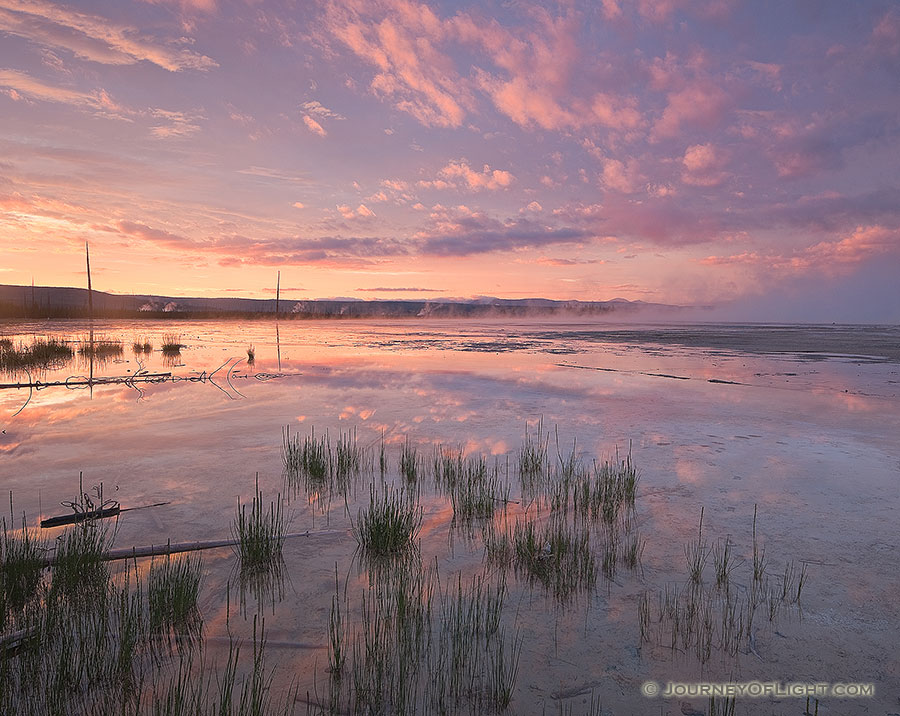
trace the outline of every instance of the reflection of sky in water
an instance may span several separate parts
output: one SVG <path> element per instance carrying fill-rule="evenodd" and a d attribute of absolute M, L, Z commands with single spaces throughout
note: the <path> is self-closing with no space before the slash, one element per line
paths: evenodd
<path fill-rule="evenodd" d="M 81 470 L 87 487 L 98 482 L 126 507 L 170 499 L 173 505 L 122 515 L 117 545 L 226 537 L 237 499 L 249 500 L 256 472 L 266 495 L 281 490 L 281 428 L 301 434 L 357 430 L 361 445 L 377 444 L 383 432 L 393 471 L 406 436 L 429 457 L 434 443 L 514 460 L 527 424 L 542 418 L 547 429 L 559 425 L 560 448 L 603 458 L 631 449 L 640 473 L 638 516 L 646 540 L 643 581 L 600 586 L 589 615 L 559 611 L 540 595 L 525 589 L 523 636 L 557 630 L 559 659 L 550 647 L 525 651 L 522 670 L 553 675 L 549 691 L 603 678 L 613 666 L 629 675 L 621 691 L 625 704 L 642 680 L 688 668 L 671 664 L 654 672 L 634 655 L 635 597 L 642 589 L 676 579 L 683 571 L 683 544 L 695 535 L 701 505 L 705 506 L 704 531 L 711 541 L 729 534 L 746 560 L 754 504 L 759 504 L 760 530 L 777 570 L 790 558 L 811 560 L 807 634 L 789 654 L 800 663 L 795 674 L 770 673 L 776 679 L 838 680 L 838 662 L 816 661 L 811 644 L 850 641 L 849 651 L 884 657 L 886 647 L 875 636 L 851 632 L 824 616 L 844 605 L 873 623 L 900 619 L 887 584 L 898 571 L 898 552 L 876 547 L 896 544 L 900 418 L 896 363 L 817 362 L 701 348 L 553 339 L 546 326 L 505 330 L 489 325 L 382 323 L 281 323 L 276 344 L 274 323 L 197 323 L 179 326 L 185 346 L 176 365 L 166 365 L 159 350 L 170 323 L 105 324 L 101 330 L 125 342 L 122 359 L 94 366 L 98 376 L 168 373 L 184 380 L 72 390 L 58 386 L 32 392 L 29 404 L 12 418 L 28 397 L 28 389 L 0 391 L 0 488 L 14 492 L 16 512 L 26 511 L 30 519 L 61 512 L 57 502 L 73 497 Z M 270 619 L 270 640 L 322 642 L 337 561 L 344 577 L 353 541 L 331 539 L 288 546 L 286 606 Z M 424 551 L 447 569 L 472 561 L 458 536 L 451 556 L 448 503 L 428 498 L 423 535 Z M 213 596 L 207 596 L 208 630 L 222 632 L 225 587 L 233 561 L 227 555 L 211 554 L 203 559 Z M 292 530 L 350 527 L 342 501 L 333 503 L 326 517 L 294 499 L 287 508 Z M 276 657 L 307 668 L 324 653 L 278 653 Z M 40 375 L 45 382 L 85 372 L 78 358 L 65 369 Z M 134 336 L 148 337 L 155 352 L 136 357 L 130 347 Z M 581 676 L 562 662 L 591 663 Z M 246 347 L 255 345 L 256 364 L 246 365 Z M 610 653 L 610 638 L 627 645 Z M 39 335 L 52 333 L 52 326 L 40 325 Z M 710 378 L 748 384 L 709 383 Z M 80 327 L 61 330 L 79 336 Z"/>

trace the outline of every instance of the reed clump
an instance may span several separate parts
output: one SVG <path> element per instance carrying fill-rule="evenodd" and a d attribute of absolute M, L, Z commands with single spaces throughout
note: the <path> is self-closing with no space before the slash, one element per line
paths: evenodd
<path fill-rule="evenodd" d="M 359 475 L 373 471 L 374 458 L 370 451 L 359 445 L 356 429 L 340 434 L 334 443 L 328 433 L 317 437 L 314 427 L 308 436 L 291 435 L 290 430 L 287 426 L 282 432 L 282 457 L 283 471 L 287 484 L 293 488 L 302 487 L 319 499 L 328 500 L 334 492 L 345 496 Z"/>
<path fill-rule="evenodd" d="M 417 452 L 417 448 L 410 443 L 408 434 L 405 440 L 401 447 L 399 462 L 399 470 L 402 477 L 409 483 L 415 483 L 418 478 L 420 462 Z"/>
<path fill-rule="evenodd" d="M 46 542 L 38 537 L 23 524 L 22 530 L 18 533 L 8 528 L 4 517 L 0 522 L 0 591 L 0 631 L 6 626 L 8 620 L 14 620 L 38 597 L 42 579 L 43 565 L 47 548 Z"/>
<path fill-rule="evenodd" d="M 693 652 L 701 664 L 706 664 L 716 650 L 730 657 L 754 651 L 754 640 L 759 625 L 758 614 L 761 610 L 773 626 L 784 611 L 792 607 L 800 608 L 800 595 L 807 575 L 805 566 L 798 571 L 794 562 L 787 562 L 781 577 L 769 577 L 766 572 L 767 561 L 759 544 L 757 530 L 757 511 L 755 506 L 753 515 L 751 557 L 746 568 L 741 569 L 746 563 L 735 556 L 736 547 L 729 536 L 719 540 L 711 551 L 704 537 L 704 513 L 702 509 L 696 538 L 685 546 L 687 573 L 684 584 L 668 584 L 658 595 L 657 604 L 654 610 L 649 591 L 643 595 L 638 605 L 638 615 L 642 642 L 655 642 L 681 652 Z M 703 579 L 704 566 L 711 552 L 713 559 L 716 583 L 706 584 Z M 716 705 L 716 713 L 731 713 L 732 706 L 727 701 Z"/>
<path fill-rule="evenodd" d="M 148 580 L 149 625 L 152 632 L 158 633 L 194 634 L 198 632 L 201 624 L 198 602 L 201 579 L 201 557 L 180 556 L 151 561 Z"/>
<path fill-rule="evenodd" d="M 283 547 L 286 531 L 283 510 L 283 500 L 280 494 L 266 506 L 259 487 L 257 474 L 254 496 L 249 506 L 238 502 L 236 514 L 232 524 L 232 534 L 238 542 L 236 546 L 242 572 L 264 571 L 271 565 L 280 563 L 283 556 Z"/>
<path fill-rule="evenodd" d="M 509 637 L 503 619 L 507 584 L 478 574 L 470 582 L 457 575 L 442 588 L 436 564 L 423 565 L 417 554 L 383 563 L 368 571 L 370 587 L 362 594 L 361 609 L 349 612 L 360 616 L 353 626 L 343 621 L 346 614 L 337 582 L 329 631 L 332 643 L 329 647 L 329 688 L 326 703 L 317 703 L 312 713 L 385 713 L 408 714 L 501 713 L 509 707 L 516 686 L 522 641 L 517 635 Z"/>
<path fill-rule="evenodd" d="M 51 592 L 69 598 L 90 600 L 103 594 L 110 578 L 108 563 L 102 558 L 112 543 L 112 532 L 105 526 L 93 520 L 86 520 L 69 528 L 57 538 L 52 570 Z"/>
<path fill-rule="evenodd" d="M 182 347 L 184 347 L 181 334 L 171 333 L 167 333 L 162 336 L 162 345 L 161 350 L 164 355 L 174 356 L 180 353 Z"/>
<path fill-rule="evenodd" d="M 0 339 L 0 370 L 12 372 L 29 369 L 49 369 L 63 364 L 74 356 L 74 351 L 68 344 L 55 338 L 43 339 L 35 339 L 30 345 L 20 344 L 16 347 L 10 338 Z"/>
<path fill-rule="evenodd" d="M 82 336 L 78 350 L 79 355 L 87 357 L 91 357 L 99 359 L 107 359 L 117 357 L 123 355 L 124 351 L 124 347 L 122 341 L 110 338 L 96 338 L 92 339 L 86 336 Z"/>
<path fill-rule="evenodd" d="M 439 446 L 435 450 L 432 462 L 432 473 L 436 486 L 450 498 L 454 514 L 454 520 L 468 522 L 477 519 L 487 519 L 493 517 L 496 510 L 507 505 L 509 497 L 509 487 L 501 472 L 500 464 L 495 460 L 493 465 L 489 467 L 484 455 L 472 455 L 464 457 L 461 450 L 448 451 Z"/>
<path fill-rule="evenodd" d="M 378 493 L 373 484 L 370 489 L 370 498 L 368 507 L 359 509 L 357 522 L 353 525 L 353 534 L 364 554 L 369 557 L 378 558 L 397 556 L 415 549 L 417 536 L 421 526 L 423 513 L 412 493 L 387 487 Z"/>
<path fill-rule="evenodd" d="M 132 344 L 132 349 L 135 354 L 150 353 L 153 349 L 153 345 L 147 337 L 134 337 Z"/>
<path fill-rule="evenodd" d="M 589 533 L 585 528 L 570 524 L 560 518 L 552 518 L 540 525 L 533 520 L 517 521 L 511 531 L 489 534 L 485 536 L 485 548 L 488 561 L 501 566 L 511 566 L 530 580 L 541 585 L 559 601 L 565 602 L 578 592 L 592 588 L 596 581 L 596 563 L 591 546 Z"/>
<path fill-rule="evenodd" d="M 533 432 L 529 432 L 527 424 L 524 441 L 518 456 L 518 468 L 524 492 L 526 487 L 533 487 L 545 473 L 548 467 L 548 455 L 549 435 L 544 434 L 542 418 Z"/>

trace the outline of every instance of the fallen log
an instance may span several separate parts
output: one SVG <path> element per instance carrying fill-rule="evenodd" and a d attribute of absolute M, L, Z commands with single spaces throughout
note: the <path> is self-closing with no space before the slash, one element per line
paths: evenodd
<path fill-rule="evenodd" d="M 88 520 L 107 518 L 119 515 L 121 510 L 119 506 L 95 510 L 79 512 L 52 517 L 41 520 L 40 525 L 41 528 L 48 528 L 82 522 Z"/>
<path fill-rule="evenodd" d="M 138 547 L 110 549 L 101 556 L 102 561 L 113 561 L 125 559 L 172 555 L 187 552 L 226 547 L 240 544 L 240 539 L 231 539 L 174 543 L 167 543 L 159 545 L 150 545 Z M 283 539 L 305 537 L 345 535 L 348 530 L 328 530 L 313 532 L 307 531 L 303 532 L 286 534 Z M 48 557 L 42 563 L 43 568 L 55 565 L 55 557 Z"/>
<path fill-rule="evenodd" d="M 72 377 L 65 380 L 51 381 L 32 381 L 0 384 L 0 389 L 14 389 L 31 388 L 40 390 L 49 387 L 86 387 L 116 384 L 151 383 L 165 382 L 173 378 L 173 374 L 169 372 L 147 374 L 137 374 L 130 376 L 117 376 L 86 378 L 82 376 Z"/>
<path fill-rule="evenodd" d="M 38 635 L 38 627 L 30 627 L 25 629 L 12 632 L 8 634 L 0 636 L 0 650 L 5 651 L 14 651 L 23 645 L 30 639 Z"/>
<path fill-rule="evenodd" d="M 42 520 L 40 524 L 40 528 L 48 528 L 77 523 L 88 520 L 99 519 L 117 516 L 121 513 L 138 510 L 167 505 L 172 503 L 166 501 L 142 506 L 127 508 L 122 508 L 117 505 L 111 507 L 85 511 L 47 518 Z"/>

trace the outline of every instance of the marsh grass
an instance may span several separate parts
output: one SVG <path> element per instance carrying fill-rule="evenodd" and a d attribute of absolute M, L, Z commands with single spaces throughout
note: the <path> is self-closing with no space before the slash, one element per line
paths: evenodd
<path fill-rule="evenodd" d="M 701 578 L 707 550 L 703 535 L 703 512 L 702 508 L 697 538 L 685 546 L 687 573 L 685 584 L 666 585 L 664 591 L 658 593 L 658 604 L 654 613 L 649 597 L 642 597 L 638 604 L 638 617 L 642 642 L 658 643 L 679 652 L 693 653 L 701 664 L 706 664 L 715 652 L 735 659 L 739 653 L 754 653 L 754 641 L 759 625 L 757 615 L 761 610 L 773 629 L 783 613 L 794 604 L 799 611 L 799 593 L 806 578 L 805 566 L 798 574 L 794 562 L 786 562 L 781 579 L 766 577 L 764 555 L 758 544 L 757 511 L 755 506 L 752 530 L 753 558 L 745 569 L 740 569 L 745 563 L 732 555 L 734 546 L 729 537 L 718 540 L 712 552 L 716 575 L 715 585 L 706 586 Z M 725 702 L 716 708 L 732 708 Z M 732 713 L 726 710 L 715 713 Z"/>
<path fill-rule="evenodd" d="M 717 699 L 715 696 L 710 696 L 708 710 L 708 716 L 734 716 L 736 707 L 736 698 L 732 696 Z"/>
<path fill-rule="evenodd" d="M 460 453 L 455 456 L 444 456 L 442 464 L 441 485 L 450 498 L 453 509 L 454 520 L 465 523 L 478 519 L 491 519 L 498 509 L 505 508 L 509 498 L 509 486 L 502 477 L 500 465 L 496 460 L 489 469 L 485 457 L 480 455 L 463 458 Z"/>
<path fill-rule="evenodd" d="M 408 434 L 405 440 L 401 447 L 399 462 L 399 467 L 400 475 L 409 483 L 415 483 L 418 479 L 419 474 L 420 462 L 417 452 L 417 448 L 410 443 Z"/>
<path fill-rule="evenodd" d="M 337 571 L 337 564 L 335 564 L 335 592 L 332 596 L 332 602 L 329 620 L 328 663 L 328 670 L 331 674 L 333 680 L 339 681 L 342 675 L 347 656 L 347 638 L 344 623 L 344 613 L 347 609 L 342 606 L 343 601 L 340 592 Z M 346 599 L 346 592 L 343 598 Z"/>
<path fill-rule="evenodd" d="M 365 556 L 377 559 L 399 555 L 416 548 L 416 540 L 422 521 L 423 514 L 422 508 L 418 506 L 415 493 L 386 486 L 377 493 L 374 484 L 370 488 L 369 504 L 367 508 L 360 508 L 357 521 L 352 525 L 352 532 Z"/>
<path fill-rule="evenodd" d="M 99 359 L 107 359 L 123 355 L 124 351 L 124 347 L 122 341 L 110 338 L 103 337 L 91 339 L 87 336 L 81 336 L 80 343 L 78 349 L 79 356 L 91 357 Z"/>
<path fill-rule="evenodd" d="M 538 526 L 534 520 L 517 520 L 511 532 L 500 533 L 489 537 L 485 542 L 486 556 L 489 561 L 500 566 L 511 566 L 530 581 L 541 585 L 559 601 L 566 602 L 575 594 L 592 588 L 596 580 L 596 564 L 591 547 L 589 533 L 585 528 L 571 525 L 560 519 L 551 519 Z M 616 558 L 613 552 L 613 565 Z"/>
<path fill-rule="evenodd" d="M 139 337 L 135 337 L 132 342 L 132 349 L 135 354 L 151 353 L 153 349 L 153 345 L 147 337 L 141 336 Z"/>
<path fill-rule="evenodd" d="M 532 494 L 540 485 L 548 470 L 548 455 L 549 435 L 544 434 L 542 418 L 540 419 L 533 431 L 529 430 L 526 422 L 524 440 L 518 456 L 518 469 L 522 487 L 523 495 Z"/>
<path fill-rule="evenodd" d="M 148 579 L 149 626 L 152 632 L 164 634 L 198 635 L 202 623 L 198 606 L 201 577 L 201 558 L 189 556 L 167 557 L 160 560 L 155 559 L 151 562 Z"/>
<path fill-rule="evenodd" d="M 624 542 L 623 561 L 628 568 L 634 570 L 639 568 L 641 564 L 641 559 L 645 548 L 646 542 L 641 536 L 638 530 L 634 530 L 627 535 Z"/>
<path fill-rule="evenodd" d="M 703 525 L 704 507 L 701 508 L 697 539 L 685 545 L 684 550 L 685 556 L 688 566 L 690 580 L 696 584 L 701 584 L 703 577 L 703 571 L 709 556 L 710 551 L 706 542 L 703 538 Z"/>
<path fill-rule="evenodd" d="M 252 654 L 249 659 L 250 667 L 238 676 L 241 659 L 241 647 L 233 639 L 229 643 L 229 650 L 224 667 L 208 662 L 202 650 L 185 658 L 180 658 L 167 679 L 159 678 L 153 685 L 151 692 L 151 707 L 145 712 L 154 716 L 229 716 L 234 713 L 243 716 L 273 716 L 294 714 L 297 695 L 296 687 L 289 688 L 281 704 L 272 694 L 272 685 L 275 671 L 267 666 L 265 654 L 266 638 L 264 623 L 254 616 L 253 627 Z"/>
<path fill-rule="evenodd" d="M 287 485 L 292 491 L 305 490 L 310 501 L 318 503 L 321 510 L 326 511 L 333 495 L 347 496 L 355 491 L 356 482 L 361 475 L 373 473 L 374 469 L 372 452 L 359 444 L 356 429 L 340 433 L 333 443 L 327 431 L 317 438 L 314 426 L 308 436 L 291 435 L 289 427 L 285 427 L 282 432 L 282 455 L 283 473 Z"/>
<path fill-rule="evenodd" d="M 175 356 L 179 354 L 183 346 L 181 334 L 167 333 L 162 336 L 162 343 L 161 350 L 164 355 Z"/>
<path fill-rule="evenodd" d="M 43 563 L 47 549 L 46 542 L 27 529 L 24 519 L 21 532 L 17 533 L 7 527 L 5 517 L 0 522 L 0 586 L 0 631 L 4 628 L 8 619 L 19 617 L 26 608 L 38 597 L 42 579 Z"/>
<path fill-rule="evenodd" d="M 56 540 L 56 549 L 51 570 L 51 596 L 59 596 L 79 601 L 89 605 L 95 600 L 105 597 L 110 577 L 108 563 L 102 558 L 112 543 L 113 533 L 107 526 L 92 520 L 86 520 L 67 529 Z"/>
<path fill-rule="evenodd" d="M 570 481 L 572 486 L 572 506 L 575 513 L 582 518 L 596 521 L 600 519 L 608 523 L 614 523 L 623 510 L 634 508 L 638 476 L 629 450 L 627 456 L 620 460 L 617 453 L 614 461 L 593 462 L 589 469 L 579 469 L 578 465 L 567 466 L 564 475 L 571 475 Z"/>
<path fill-rule="evenodd" d="M 339 634 L 340 647 L 330 647 L 328 700 L 308 712 L 320 714 L 413 714 L 500 713 L 509 707 L 517 679 L 522 638 L 507 636 L 502 616 L 506 597 L 506 582 L 479 575 L 468 581 L 458 574 L 442 586 L 435 563 L 424 566 L 415 554 L 369 569 L 369 589 L 364 591 L 354 624 L 346 623 L 340 589 L 336 582 L 332 614 L 342 613 L 340 626 L 333 620 L 328 631 Z M 345 656 L 342 670 L 334 667 L 338 652 Z"/>
<path fill-rule="evenodd" d="M 240 560 L 240 572 L 246 575 L 267 570 L 281 562 L 286 531 L 283 510 L 283 500 L 280 493 L 266 507 L 259 487 L 257 474 L 254 493 L 248 514 L 247 506 L 238 502 L 237 510 L 232 525 L 232 534 L 237 541 L 236 550 Z"/>
<path fill-rule="evenodd" d="M 753 570 L 753 577 L 754 585 L 761 584 L 765 578 L 766 562 L 765 549 L 759 546 L 757 535 L 757 505 L 754 505 L 754 513 L 752 531 L 752 548 Z"/>
<path fill-rule="evenodd" d="M 68 344 L 55 338 L 41 339 L 35 339 L 30 345 L 20 344 L 17 348 L 11 339 L 5 338 L 0 341 L 0 370 L 12 372 L 29 369 L 47 369 L 59 366 L 63 364 L 74 356 L 74 352 Z"/>
<path fill-rule="evenodd" d="M 723 540 L 717 541 L 714 547 L 712 553 L 716 579 L 716 586 L 719 588 L 727 588 L 731 575 L 739 565 L 733 553 L 732 545 L 728 536 Z"/>
<path fill-rule="evenodd" d="M 162 631 L 170 634 L 199 633 L 200 616 L 197 606 L 201 571 L 199 558 L 173 558 L 152 562 L 143 579 L 130 561 L 114 576 L 97 560 L 111 540 L 110 531 L 89 520 L 65 531 L 57 541 L 56 558 L 48 574 L 39 576 L 38 597 L 23 610 L 17 626 L 31 634 L 16 651 L 0 650 L 0 713 L 27 716 L 94 714 L 207 714 L 211 716 L 285 714 L 293 713 L 297 689 L 290 687 L 282 706 L 271 693 L 274 671 L 265 665 L 265 629 L 253 619 L 253 652 L 242 660 L 238 643 L 230 639 L 228 661 L 223 665 L 204 660 L 202 640 L 178 638 L 176 652 L 167 651 L 158 637 Z M 27 555 L 26 562 L 35 564 L 37 541 L 29 537 L 28 548 L 12 544 L 22 537 L 5 533 L 0 542 L 5 557 Z"/>

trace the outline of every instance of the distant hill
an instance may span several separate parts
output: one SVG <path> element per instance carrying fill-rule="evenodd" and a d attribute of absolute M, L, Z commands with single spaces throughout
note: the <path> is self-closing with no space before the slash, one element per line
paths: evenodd
<path fill-rule="evenodd" d="M 363 300 L 345 299 L 323 300 L 299 300 L 281 299 L 278 309 L 281 316 L 295 318 L 347 318 L 462 317 L 574 315 L 597 315 L 613 313 L 631 313 L 652 309 L 657 312 L 676 313 L 685 307 L 625 300 L 618 298 L 608 301 L 560 301 L 541 298 L 507 299 L 480 297 L 472 300 Z M 199 318 L 210 317 L 264 317 L 276 312 L 276 299 L 174 297 L 153 295 L 121 295 L 93 291 L 93 305 L 95 317 Z M 0 285 L 0 317 L 20 317 L 75 318 L 88 316 L 88 291 L 83 288 Z"/>

